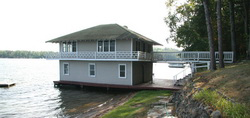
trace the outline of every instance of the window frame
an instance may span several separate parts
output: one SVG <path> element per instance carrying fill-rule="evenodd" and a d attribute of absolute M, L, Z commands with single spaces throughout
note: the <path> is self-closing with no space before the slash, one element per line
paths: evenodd
<path fill-rule="evenodd" d="M 96 67 L 95 63 L 89 63 L 88 66 L 88 73 L 89 77 L 96 77 Z M 94 75 L 91 75 L 91 71 L 92 71 L 90 68 L 91 65 L 94 65 Z"/>
<path fill-rule="evenodd" d="M 116 40 L 97 40 L 97 52 L 115 52 L 116 50 Z M 111 51 L 111 45 L 111 41 L 113 41 L 113 47 L 112 48 L 115 49 Z M 108 47 L 105 48 L 105 41 L 107 45 L 106 46 Z M 100 45 L 101 48 L 99 48 Z M 108 50 L 105 50 L 106 49 Z"/>
<path fill-rule="evenodd" d="M 65 42 L 67 41 L 61 43 L 63 44 L 60 46 L 62 46 L 61 51 L 62 52 L 77 52 L 77 41 Z"/>
<path fill-rule="evenodd" d="M 103 43 L 103 52 L 110 52 L 110 40 L 104 40 Z M 107 50 L 106 51 L 106 49 L 107 49 Z"/>
<path fill-rule="evenodd" d="M 115 52 L 116 50 L 116 40 L 109 40 L 109 52 Z M 113 48 L 115 49 L 111 51 L 111 41 L 115 42 L 114 43 L 114 47 Z"/>
<path fill-rule="evenodd" d="M 97 43 L 97 52 L 103 52 L 104 48 L 104 46 L 103 42 L 104 44 L 103 40 L 98 40 Z M 99 42 L 101 42 L 101 46 L 100 44 L 101 48 L 99 48 L 99 47 Z"/>
<path fill-rule="evenodd" d="M 126 78 L 127 70 L 126 64 L 118 64 L 118 77 L 121 78 L 125 79 Z M 124 77 L 121 77 L 121 66 L 124 66 L 125 68 L 124 73 Z"/>
<path fill-rule="evenodd" d="M 63 75 L 69 75 L 70 73 L 70 66 L 68 62 L 64 62 L 63 65 Z M 68 65 L 68 73 L 65 73 L 65 65 Z"/>

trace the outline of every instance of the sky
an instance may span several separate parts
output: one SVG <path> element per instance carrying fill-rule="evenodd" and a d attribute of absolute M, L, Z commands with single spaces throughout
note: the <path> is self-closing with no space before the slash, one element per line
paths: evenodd
<path fill-rule="evenodd" d="M 167 16 L 167 9 L 165 5 L 165 0 L 0 0 L 0 50 L 20 50 L 43 51 L 58 51 L 59 47 L 58 44 L 45 43 L 45 41 L 49 40 L 68 34 L 91 27 L 103 24 L 109 24 L 116 23 L 122 26 L 126 26 L 130 29 L 143 35 L 160 43 L 169 48 L 177 48 L 173 42 L 166 43 L 166 40 L 170 34 L 169 29 L 164 21 L 164 17 Z"/>

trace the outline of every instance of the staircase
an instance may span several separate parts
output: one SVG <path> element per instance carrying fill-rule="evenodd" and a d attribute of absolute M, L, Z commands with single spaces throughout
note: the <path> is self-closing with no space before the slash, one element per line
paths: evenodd
<path fill-rule="evenodd" d="M 177 74 L 173 76 L 174 87 L 175 86 L 181 86 L 185 85 L 188 80 L 188 79 L 192 78 L 193 74 L 193 73 L 197 72 L 197 68 L 205 68 L 209 69 L 210 67 L 210 62 L 208 61 L 206 62 L 196 62 L 190 63 L 190 65 L 188 66 L 183 70 Z M 187 74 L 187 69 L 189 69 L 190 67 L 192 71 L 190 72 L 192 73 Z"/>

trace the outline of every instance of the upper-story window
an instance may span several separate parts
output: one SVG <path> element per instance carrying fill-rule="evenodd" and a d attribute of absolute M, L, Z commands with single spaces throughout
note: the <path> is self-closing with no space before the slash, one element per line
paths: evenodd
<path fill-rule="evenodd" d="M 98 47 L 98 52 L 114 52 L 115 50 L 115 40 L 106 40 L 102 41 L 98 41 L 97 47 L 98 45 L 97 49 Z"/>
<path fill-rule="evenodd" d="M 136 51 L 141 51 L 141 42 L 140 41 L 136 41 Z"/>
<path fill-rule="evenodd" d="M 73 42 L 63 42 L 62 48 L 62 52 L 76 52 L 76 42 L 75 41 Z"/>

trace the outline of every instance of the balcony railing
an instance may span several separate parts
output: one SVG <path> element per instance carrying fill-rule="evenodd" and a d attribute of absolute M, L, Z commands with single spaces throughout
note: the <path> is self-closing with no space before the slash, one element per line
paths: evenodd
<path fill-rule="evenodd" d="M 89 51 L 86 51 L 82 52 L 62 52 L 52 53 L 48 53 L 46 57 L 48 59 L 70 60 L 122 60 L 127 61 L 125 60 L 132 61 L 176 61 L 191 62 L 195 62 L 210 61 L 210 53 L 208 52 L 202 51 L 194 52 L 196 51 L 180 52 L 156 52 L 150 53 L 138 51 L 126 51 L 106 52 L 99 52 Z M 232 63 L 233 61 L 233 52 L 224 52 L 224 62 L 227 63 Z M 215 52 L 215 57 L 218 62 L 219 58 L 218 52 Z"/>
<path fill-rule="evenodd" d="M 138 51 L 125 51 L 107 52 L 99 52 L 89 51 L 85 51 L 83 52 L 62 52 L 48 53 L 46 57 L 48 59 L 54 59 L 77 60 L 136 60 L 134 61 L 139 60 L 137 61 L 142 60 L 151 61 L 152 59 L 152 54 L 150 53 Z"/>

